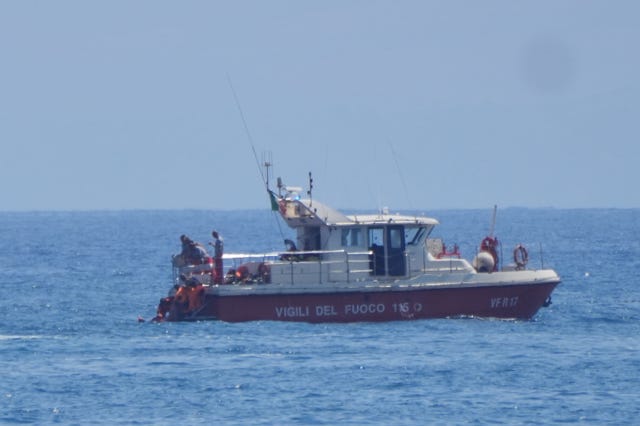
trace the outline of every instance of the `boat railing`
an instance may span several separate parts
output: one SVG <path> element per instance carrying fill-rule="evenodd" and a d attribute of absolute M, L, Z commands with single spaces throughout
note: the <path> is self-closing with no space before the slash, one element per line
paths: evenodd
<path fill-rule="evenodd" d="M 313 250 L 311 251 L 300 251 L 280 253 L 279 259 L 271 264 L 271 276 L 272 282 L 296 284 L 305 283 L 350 282 L 362 280 L 371 273 L 369 258 L 372 253 L 370 251 L 356 252 L 341 250 Z"/>
<path fill-rule="evenodd" d="M 227 273 L 226 283 L 272 283 L 291 284 L 310 283 L 345 282 L 359 281 L 370 275 L 370 257 L 373 252 L 367 251 L 357 252 L 342 250 L 311 250 L 307 251 L 295 251 L 275 252 L 258 254 L 238 253 L 227 254 L 223 255 L 224 268 Z M 238 275 L 236 280 L 229 274 Z"/>
<path fill-rule="evenodd" d="M 212 258 L 207 258 L 204 262 L 193 264 L 177 264 L 172 261 L 172 278 L 174 283 L 177 284 L 181 283 L 181 276 L 188 278 L 195 278 L 198 282 L 206 284 L 210 283 L 210 279 L 214 265 Z"/>
<path fill-rule="evenodd" d="M 423 255 L 423 265 L 422 272 L 427 273 L 458 272 L 469 272 L 473 271 L 473 267 L 471 265 L 466 259 L 453 255 L 446 256 L 439 258 L 432 255 L 428 250 L 424 250 Z"/>

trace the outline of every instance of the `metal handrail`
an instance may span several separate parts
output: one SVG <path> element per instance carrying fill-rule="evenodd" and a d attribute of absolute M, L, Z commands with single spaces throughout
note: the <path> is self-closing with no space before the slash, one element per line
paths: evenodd
<path fill-rule="evenodd" d="M 233 267 L 239 266 L 237 261 L 248 261 L 269 262 L 272 266 L 289 264 L 290 283 L 294 285 L 296 275 L 294 272 L 295 265 L 307 263 L 318 263 L 318 282 L 329 281 L 332 273 L 346 273 L 346 282 L 352 282 L 354 274 L 367 273 L 371 273 L 371 268 L 369 267 L 370 257 L 374 252 L 368 251 L 349 252 L 343 249 L 337 250 L 316 250 L 294 251 L 259 253 L 228 253 L 223 255 L 222 259 L 233 262 Z M 344 264 L 344 269 L 332 266 Z M 368 266 L 363 269 L 360 265 L 365 264 Z M 175 279 L 175 268 L 174 270 L 174 281 Z M 328 268 L 322 267 L 328 265 Z"/>

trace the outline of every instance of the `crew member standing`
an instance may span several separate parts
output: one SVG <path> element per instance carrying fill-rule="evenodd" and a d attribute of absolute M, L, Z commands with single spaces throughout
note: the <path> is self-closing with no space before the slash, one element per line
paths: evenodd
<path fill-rule="evenodd" d="M 214 243 L 210 243 L 214 248 L 214 257 L 215 261 L 214 272 L 214 284 L 222 284 L 223 280 L 223 264 L 222 260 L 224 247 L 223 239 L 222 238 L 217 231 L 214 230 L 212 233 L 214 239 Z"/>

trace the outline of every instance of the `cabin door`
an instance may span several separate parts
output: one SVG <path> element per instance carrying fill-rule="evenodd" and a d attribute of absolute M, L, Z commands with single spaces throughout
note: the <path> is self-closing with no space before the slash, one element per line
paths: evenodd
<path fill-rule="evenodd" d="M 380 276 L 386 275 L 386 260 L 384 242 L 384 227 L 373 227 L 368 229 L 368 235 L 369 247 L 372 253 L 370 256 L 370 268 L 373 275 Z"/>
<path fill-rule="evenodd" d="M 388 275 L 391 276 L 406 276 L 404 227 L 399 225 L 393 225 L 384 227 L 375 227 L 369 228 L 369 247 L 372 252 L 370 260 L 370 266 L 373 275 L 380 276 Z"/>
<path fill-rule="evenodd" d="M 386 228 L 386 242 L 387 266 L 388 264 L 387 271 L 388 275 L 393 276 L 402 276 L 406 275 L 405 248 L 405 244 L 404 227 L 400 225 L 393 225 Z"/>

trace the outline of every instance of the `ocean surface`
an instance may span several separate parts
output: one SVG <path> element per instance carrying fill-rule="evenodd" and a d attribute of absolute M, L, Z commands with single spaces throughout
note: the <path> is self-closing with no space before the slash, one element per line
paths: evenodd
<path fill-rule="evenodd" d="M 226 252 L 258 252 L 283 249 L 283 236 L 275 217 L 268 211 L 137 211 L 0 213 L 0 424 L 123 424 L 128 425 L 203 424 L 353 424 L 417 425 L 432 424 L 639 424 L 640 416 L 640 210 L 593 209 L 574 210 L 510 208 L 498 211 L 496 231 L 508 259 L 515 244 L 524 243 L 530 250 L 530 268 L 549 267 L 557 270 L 563 281 L 554 293 L 552 306 L 542 309 L 531 322 L 465 318 L 381 323 L 325 324 L 258 322 L 234 324 L 219 322 L 173 323 L 139 323 L 136 318 L 152 319 L 158 302 L 171 286 L 170 256 L 179 250 L 179 236 L 183 233 L 207 243 L 214 227 L 224 236 Z M 471 259 L 490 226 L 491 210 L 436 210 L 428 213 L 442 222 L 432 235 L 443 237 L 448 246 L 457 243 L 466 258 Z"/>

